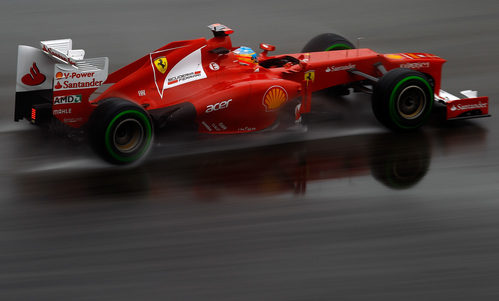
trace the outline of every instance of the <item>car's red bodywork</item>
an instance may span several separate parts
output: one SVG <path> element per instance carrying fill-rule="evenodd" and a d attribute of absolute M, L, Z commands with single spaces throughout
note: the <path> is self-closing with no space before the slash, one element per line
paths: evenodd
<path fill-rule="evenodd" d="M 71 94 L 82 94 L 82 103 L 71 103 L 60 105 L 53 112 L 55 117 L 70 126 L 77 127 L 83 126 L 100 100 L 108 98 L 123 98 L 137 103 L 158 119 L 179 109 L 178 105 L 189 103 L 195 108 L 194 122 L 201 133 L 242 133 L 265 129 L 275 122 L 279 109 L 289 101 L 298 97 L 303 97 L 299 113 L 308 113 L 311 108 L 311 93 L 328 87 L 362 81 L 364 77 L 350 72 L 354 69 L 375 77 L 383 76 L 379 64 L 387 70 L 401 67 L 417 70 L 429 76 L 433 80 L 435 94 L 438 95 L 441 85 L 441 70 L 445 60 L 435 55 L 424 53 L 411 53 L 381 54 L 369 49 L 357 49 L 267 56 L 266 50 L 259 57 L 260 65 L 242 65 L 236 60 L 229 34 L 224 34 L 207 40 L 203 38 L 170 43 L 126 66 L 110 74 L 104 84 L 113 84 L 97 97 L 92 98 L 92 93 L 96 90 L 91 88 L 71 90 Z M 284 65 L 272 66 L 270 60 L 295 58 Z M 53 88 L 54 97 L 68 95 L 68 90 Z M 155 59 L 165 57 L 165 68 L 155 65 Z M 223 54 L 212 53 L 216 48 L 226 48 L 230 52 Z M 60 79 L 56 77 L 54 81 L 55 88 L 65 79 L 64 75 Z M 176 65 L 178 70 L 170 76 Z M 488 114 L 487 107 L 481 113 Z"/>
<path fill-rule="evenodd" d="M 175 128 L 179 125 L 194 128 L 200 133 L 223 134 L 247 133 L 272 128 L 283 111 L 294 112 L 295 124 L 301 124 L 303 115 L 312 111 L 312 93 L 330 88 L 338 94 L 347 94 L 352 90 L 372 94 L 371 101 L 375 117 L 385 126 L 396 131 L 415 130 L 426 123 L 436 102 L 446 107 L 446 119 L 462 119 L 488 116 L 488 97 L 477 97 L 477 91 L 467 90 L 461 92 L 466 98 L 459 98 L 441 89 L 441 78 L 444 59 L 430 53 L 403 53 L 381 54 L 369 49 L 356 49 L 346 38 L 333 34 L 322 34 L 311 40 L 304 48 L 304 52 L 269 56 L 269 52 L 275 50 L 275 45 L 259 44 L 263 51 L 258 55 L 248 47 L 233 47 L 230 36 L 232 30 L 220 24 L 213 24 L 209 26 L 215 37 L 172 42 L 108 75 L 109 61 L 108 57 L 84 59 L 84 50 L 72 49 L 72 39 L 41 41 L 41 49 L 20 45 L 18 49 L 15 120 L 26 119 L 35 124 L 42 124 L 55 119 L 72 128 L 84 128 L 94 149 L 107 161 L 118 164 L 127 164 L 142 158 L 150 148 L 155 129 L 166 127 Z"/>

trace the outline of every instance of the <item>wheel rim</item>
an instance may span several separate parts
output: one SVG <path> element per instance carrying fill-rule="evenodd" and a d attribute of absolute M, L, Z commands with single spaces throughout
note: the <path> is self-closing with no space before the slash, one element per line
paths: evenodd
<path fill-rule="evenodd" d="M 423 112 L 427 102 L 427 98 L 425 93 L 423 89 L 419 86 L 411 85 L 412 86 L 405 87 L 399 95 L 397 102 L 397 111 L 399 115 L 405 119 L 415 119 L 419 117 Z"/>
<path fill-rule="evenodd" d="M 142 144 L 144 140 L 144 128 L 142 124 L 136 119 L 129 118 L 121 121 L 115 128 L 113 132 L 113 144 L 116 149 L 117 150 L 122 153 L 131 153 L 137 150 Z"/>

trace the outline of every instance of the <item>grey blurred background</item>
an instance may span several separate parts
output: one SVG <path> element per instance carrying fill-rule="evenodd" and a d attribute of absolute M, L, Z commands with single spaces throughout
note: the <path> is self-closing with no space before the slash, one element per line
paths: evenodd
<path fill-rule="evenodd" d="M 498 1 L 294 1 L 0 1 L 1 60 L 0 161 L 0 300 L 454 300 L 497 300 L 499 293 L 499 201 L 498 100 L 499 8 Z M 419 133 L 402 136 L 389 133 L 372 117 L 368 95 L 355 95 L 333 100 L 321 94 L 314 95 L 315 109 L 329 114 L 316 114 L 307 133 L 274 132 L 233 137 L 159 138 L 150 158 L 139 167 L 122 169 L 109 166 L 97 160 L 87 146 L 38 130 L 25 123 L 13 123 L 17 44 L 37 46 L 40 40 L 72 37 L 75 47 L 85 49 L 88 57 L 109 56 L 112 71 L 169 42 L 212 35 L 205 26 L 218 21 L 234 29 L 233 44 L 257 48 L 260 41 L 277 45 L 277 53 L 298 52 L 316 33 L 335 32 L 352 39 L 364 37 L 360 45 L 381 52 L 430 52 L 445 57 L 443 87 L 451 93 L 473 88 L 490 97 L 492 118 L 447 124 L 435 121 Z"/>

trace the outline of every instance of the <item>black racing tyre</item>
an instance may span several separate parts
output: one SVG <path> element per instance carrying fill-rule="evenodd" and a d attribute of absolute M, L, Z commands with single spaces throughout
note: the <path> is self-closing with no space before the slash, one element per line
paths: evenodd
<path fill-rule="evenodd" d="M 151 146 L 154 133 L 152 123 L 148 114 L 144 109 L 132 102 L 123 99 L 113 98 L 101 102 L 92 114 L 88 123 L 89 129 L 89 139 L 92 147 L 103 159 L 111 163 L 119 165 L 130 164 L 144 157 Z"/>
<path fill-rule="evenodd" d="M 355 49 L 355 46 L 349 41 L 345 38 L 339 35 L 331 33 L 325 33 L 317 36 L 310 40 L 303 48 L 302 52 L 310 52 L 331 51 L 351 49 Z"/>
<path fill-rule="evenodd" d="M 434 98 L 432 85 L 429 80 L 423 73 L 408 69 L 399 68 L 388 71 L 375 85 L 372 97 L 372 108 L 375 116 L 380 123 L 393 130 L 400 131 L 409 131 L 418 129 L 425 124 L 430 116 L 432 110 Z"/>
<path fill-rule="evenodd" d="M 310 40 L 303 48 L 302 52 L 309 52 L 332 51 L 352 49 L 355 49 L 355 46 L 349 41 L 345 38 L 339 35 L 331 33 L 325 33 L 317 36 Z M 327 93 L 333 96 L 347 95 L 350 93 L 348 85 L 341 85 L 339 86 L 331 87 L 325 90 Z"/>

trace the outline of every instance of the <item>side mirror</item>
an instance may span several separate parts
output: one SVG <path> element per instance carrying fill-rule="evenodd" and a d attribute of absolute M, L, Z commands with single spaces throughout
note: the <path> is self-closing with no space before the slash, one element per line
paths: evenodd
<path fill-rule="evenodd" d="M 273 45 L 268 44 L 264 43 L 261 43 L 260 46 L 261 49 L 264 50 L 261 54 L 262 57 L 266 57 L 269 51 L 273 51 L 277 48 Z"/>

